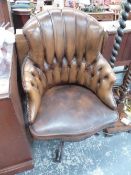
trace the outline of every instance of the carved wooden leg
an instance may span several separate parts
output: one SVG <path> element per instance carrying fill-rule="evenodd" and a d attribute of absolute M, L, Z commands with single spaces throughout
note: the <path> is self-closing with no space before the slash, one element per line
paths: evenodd
<path fill-rule="evenodd" d="M 121 14 L 121 16 L 119 22 L 120 25 L 118 29 L 117 28 L 117 32 L 116 34 L 114 43 L 112 52 L 109 63 L 110 63 L 111 67 L 114 68 L 117 56 L 118 56 L 118 53 L 120 49 L 120 45 L 122 41 L 122 38 L 124 33 L 124 29 L 126 26 L 126 21 L 128 18 L 129 13 L 131 8 L 131 0 L 127 0 L 124 4 L 124 8 Z"/>
<path fill-rule="evenodd" d="M 129 85 L 131 84 L 131 62 L 128 68 L 128 71 L 126 73 L 124 78 L 123 83 L 119 90 L 120 94 L 118 103 L 122 103 L 124 101 L 125 97 L 128 92 Z"/>
<path fill-rule="evenodd" d="M 55 159 L 54 157 L 53 161 L 56 162 L 60 163 L 62 158 L 62 156 L 64 145 L 64 141 L 61 140 L 59 146 L 55 151 Z"/>
<path fill-rule="evenodd" d="M 131 85 L 131 62 L 130 65 L 129 64 L 128 69 L 126 73 L 124 78 L 123 83 L 116 93 L 118 106 L 117 108 L 119 115 L 119 119 L 114 125 L 114 126 L 109 127 L 104 130 L 106 136 L 110 136 L 110 134 L 112 134 L 125 131 L 131 132 L 131 125 L 126 125 L 123 123 L 121 121 L 122 118 L 126 118 L 126 114 L 123 109 L 124 109 L 125 101 L 126 98 L 130 98 L 131 96 L 130 92 L 129 94 L 128 92 L 129 88 L 129 85 Z"/>

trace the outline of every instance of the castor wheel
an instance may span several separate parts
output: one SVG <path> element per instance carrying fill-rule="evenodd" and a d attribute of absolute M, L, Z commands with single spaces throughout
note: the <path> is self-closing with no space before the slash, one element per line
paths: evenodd
<path fill-rule="evenodd" d="M 105 137 L 110 137 L 114 135 L 110 133 L 108 133 L 108 132 L 105 128 L 103 131 L 103 133 Z"/>
<path fill-rule="evenodd" d="M 95 133 L 95 136 L 99 136 L 100 134 L 99 133 Z"/>

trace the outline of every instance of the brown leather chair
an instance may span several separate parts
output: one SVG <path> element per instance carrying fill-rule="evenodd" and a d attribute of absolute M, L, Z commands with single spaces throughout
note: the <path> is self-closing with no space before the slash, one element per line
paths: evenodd
<path fill-rule="evenodd" d="M 115 122 L 118 118 L 116 110 L 116 104 L 112 92 L 112 87 L 115 81 L 115 76 L 110 66 L 100 52 L 105 34 L 104 30 L 94 18 L 80 11 L 71 9 L 54 9 L 56 10 L 51 10 L 38 14 L 30 19 L 25 25 L 23 29 L 23 32 L 28 44 L 29 48 L 28 54 L 24 59 L 22 63 L 22 81 L 25 92 L 28 94 L 28 119 L 30 123 L 30 132 L 34 138 L 43 140 L 48 139 L 59 139 L 63 141 L 77 141 L 88 137 L 107 127 Z M 57 160 L 59 161 L 61 156 L 60 152 L 57 152 Z"/>

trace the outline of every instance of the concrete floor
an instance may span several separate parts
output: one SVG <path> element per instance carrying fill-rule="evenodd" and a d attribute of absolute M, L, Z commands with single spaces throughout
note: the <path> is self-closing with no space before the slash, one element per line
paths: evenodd
<path fill-rule="evenodd" d="M 66 142 L 65 144 L 63 158 L 62 163 L 54 163 L 52 160 L 52 156 L 53 150 L 57 147 L 58 141 L 35 141 L 32 145 L 33 154 L 35 167 L 33 168 L 35 169 L 22 173 L 18 174 L 21 175 L 131 175 L 131 134 L 129 133 L 122 133 L 116 134 L 110 137 L 105 137 L 103 133 L 99 133 L 101 134 L 98 136 L 93 136 L 83 141 L 77 142 Z"/>

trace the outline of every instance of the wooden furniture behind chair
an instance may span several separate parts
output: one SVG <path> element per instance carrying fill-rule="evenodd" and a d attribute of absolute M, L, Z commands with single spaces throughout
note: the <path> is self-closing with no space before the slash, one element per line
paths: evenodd
<path fill-rule="evenodd" d="M 3 60 L 0 64 L 0 175 L 10 175 L 32 168 L 32 158 L 30 148 L 25 131 L 25 127 L 23 118 L 23 114 L 21 106 L 17 84 L 17 67 L 16 56 L 15 51 L 13 45 L 8 45 L 10 46 L 7 46 L 6 50 L 8 54 L 5 53 L 5 60 Z"/>
<path fill-rule="evenodd" d="M 0 0 L 0 24 L 4 23 L 7 24 L 5 23 L 10 22 L 10 25 L 8 26 L 12 26 L 12 24 L 10 10 L 9 2 L 6 0 Z"/>
<path fill-rule="evenodd" d="M 15 29 L 19 29 L 23 27 L 25 23 L 29 20 L 31 11 L 30 9 L 12 9 L 12 15 L 14 26 Z"/>
<path fill-rule="evenodd" d="M 106 11 L 102 12 L 95 12 L 87 13 L 92 16 L 97 20 L 100 21 L 113 21 L 115 16 L 114 12 Z"/>
<path fill-rule="evenodd" d="M 129 20 L 127 21 L 126 22 L 126 28 L 124 30 L 124 34 L 123 39 L 121 44 L 119 53 L 117 57 L 117 59 L 115 65 L 116 66 L 122 66 L 129 65 L 129 64 L 131 60 L 131 51 L 130 47 L 131 39 L 131 21 Z M 102 53 L 105 58 L 109 61 L 111 54 L 114 42 L 115 36 L 118 26 L 119 26 L 118 21 L 111 21 L 113 22 L 109 21 L 104 21 L 106 22 L 100 22 L 100 23 L 104 28 L 106 32 L 107 30 L 108 36 L 107 40 L 103 43 Z"/>

